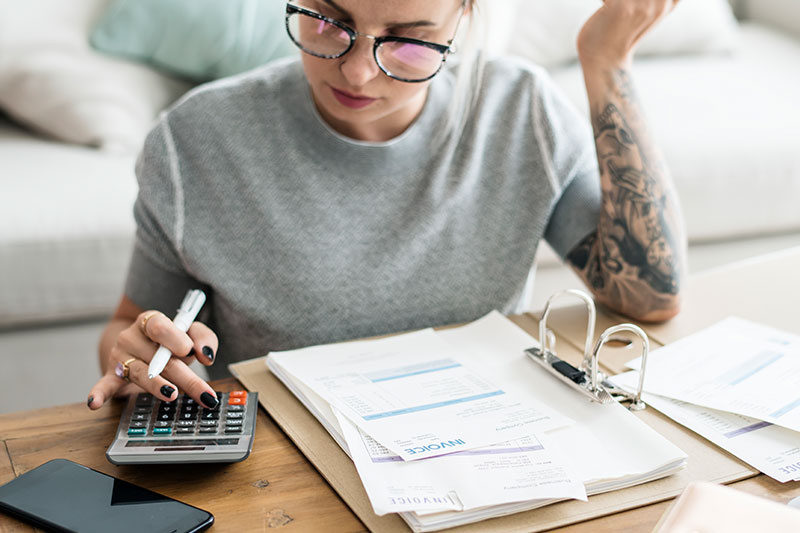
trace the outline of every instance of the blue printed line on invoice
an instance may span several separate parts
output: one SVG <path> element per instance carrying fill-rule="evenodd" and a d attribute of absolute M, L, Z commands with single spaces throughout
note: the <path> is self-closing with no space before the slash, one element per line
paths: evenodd
<path fill-rule="evenodd" d="M 402 374 L 393 375 L 379 378 L 371 379 L 373 383 L 392 380 L 397 379 L 428 373 L 440 371 L 455 368 L 463 366 L 458 363 L 448 365 L 434 368 L 423 369 L 421 370 L 407 372 Z"/>
<path fill-rule="evenodd" d="M 367 421 L 380 419 L 427 410 L 443 407 L 450 405 L 478 400 L 500 395 L 506 393 L 502 390 L 497 390 L 491 392 L 460 398 L 429 404 L 395 410 L 386 412 L 363 416 L 362 418 Z"/>
<path fill-rule="evenodd" d="M 794 401 L 786 405 L 774 412 L 769 415 L 770 417 L 778 418 L 784 415 L 798 407 L 800 407 L 800 397 Z"/>
<path fill-rule="evenodd" d="M 783 357 L 783 353 L 768 351 L 764 351 L 728 373 L 722 378 L 729 380 L 729 385 L 734 386 L 739 384 L 777 361 Z"/>

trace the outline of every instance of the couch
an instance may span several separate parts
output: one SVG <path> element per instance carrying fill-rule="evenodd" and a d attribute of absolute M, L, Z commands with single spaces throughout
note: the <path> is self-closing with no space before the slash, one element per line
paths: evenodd
<path fill-rule="evenodd" d="M 691 247 L 717 242 L 734 248 L 743 239 L 800 232 L 800 105 L 796 96 L 800 81 L 800 3 L 795 0 L 731 0 L 738 22 L 737 45 L 726 53 L 642 57 L 636 59 L 635 78 L 654 135 L 665 154 L 681 199 Z M 131 209 L 136 193 L 133 165 L 136 150 L 122 141 L 92 147 L 63 142 L 21 125 L 21 119 L 0 115 L 0 330 L 109 316 L 120 297 L 135 229 Z M 580 110 L 588 114 L 580 68 L 574 63 L 550 67 L 551 75 Z M 177 80 L 164 78 L 165 89 L 153 100 L 162 108 L 189 86 Z M 9 61 L 8 46 L 3 44 L 2 9 L 10 7 L 10 0 L 0 0 L 0 109 L 3 103 L 3 68 Z M 564 268 L 544 249 L 540 255 L 540 270 Z M 95 9 L 85 12 L 84 27 L 105 0 L 81 0 L 93 2 Z M 503 51 L 514 51 L 512 42 Z M 708 0 L 682 0 L 686 3 Z"/>

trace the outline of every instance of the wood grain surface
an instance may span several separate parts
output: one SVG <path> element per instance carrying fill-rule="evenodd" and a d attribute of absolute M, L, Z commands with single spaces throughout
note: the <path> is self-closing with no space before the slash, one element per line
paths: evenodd
<path fill-rule="evenodd" d="M 156 465 L 114 466 L 106 460 L 105 452 L 114 437 L 123 403 L 116 401 L 93 413 L 83 403 L 0 416 L 0 482 L 5 482 L 54 458 L 65 458 L 209 511 L 216 517 L 214 531 L 263 531 L 277 529 L 288 532 L 325 531 L 357 532 L 366 530 L 362 524 L 263 410 L 259 410 L 253 452 L 244 462 L 218 465 Z M 0 515 L 0 532 L 34 530 L 8 516 Z M 217 390 L 233 390 L 241 387 L 234 379 L 212 383 Z"/>

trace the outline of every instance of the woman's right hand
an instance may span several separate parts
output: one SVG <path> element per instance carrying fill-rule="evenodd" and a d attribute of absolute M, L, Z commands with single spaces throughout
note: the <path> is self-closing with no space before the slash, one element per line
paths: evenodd
<path fill-rule="evenodd" d="M 105 374 L 91 389 L 87 405 L 93 410 L 98 409 L 110 398 L 145 391 L 162 400 L 169 401 L 176 399 L 179 389 L 207 408 L 214 408 L 219 403 L 212 387 L 193 372 L 188 366 L 195 358 L 206 367 L 213 364 L 218 346 L 218 339 L 215 333 L 202 322 L 194 322 L 187 332 L 183 332 L 165 315 L 158 311 L 149 310 L 139 314 L 135 321 L 117 335 L 104 361 Z M 160 344 L 168 348 L 173 354 L 162 373 L 151 380 L 148 376 L 148 365 Z M 118 365 L 127 364 L 129 370 L 128 381 L 117 376 L 115 370 Z"/>

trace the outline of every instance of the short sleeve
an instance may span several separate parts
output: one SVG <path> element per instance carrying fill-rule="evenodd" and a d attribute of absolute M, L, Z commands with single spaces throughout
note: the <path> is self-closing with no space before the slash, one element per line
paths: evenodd
<path fill-rule="evenodd" d="M 577 111 L 547 74 L 543 73 L 537 80 L 537 93 L 534 102 L 534 126 L 554 194 L 544 238 L 562 259 L 588 235 L 596 230 L 602 206 L 600 183 L 594 138 L 588 120 Z"/>
<path fill-rule="evenodd" d="M 180 177 L 175 175 L 176 162 L 171 161 L 169 130 L 165 117 L 149 134 L 136 164 L 136 173 L 139 189 L 134 208 L 134 216 L 137 226 L 134 248 L 125 286 L 125 293 L 130 300 L 143 309 L 156 309 L 172 316 L 187 290 L 198 287 L 199 283 L 188 274 L 183 264 L 180 251 L 182 235 L 183 207 Z"/>

